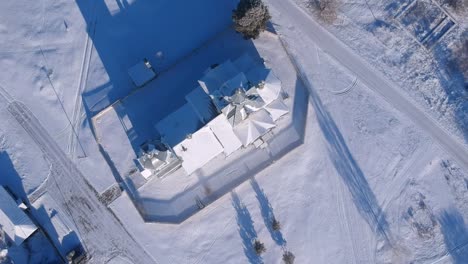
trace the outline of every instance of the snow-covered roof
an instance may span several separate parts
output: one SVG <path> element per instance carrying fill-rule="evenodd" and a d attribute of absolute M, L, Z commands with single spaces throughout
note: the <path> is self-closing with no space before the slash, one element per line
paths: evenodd
<path fill-rule="evenodd" d="M 251 70 L 257 64 L 248 53 L 244 53 L 244 54 L 233 61 L 233 63 L 240 72 L 247 72 Z"/>
<path fill-rule="evenodd" d="M 137 87 L 140 87 L 144 85 L 151 80 L 156 77 L 156 75 L 148 61 L 141 61 L 128 69 L 128 72 L 132 80 Z"/>
<path fill-rule="evenodd" d="M 227 59 L 227 61 L 208 71 L 199 81 L 200 86 L 206 91 L 210 94 L 219 89 L 226 81 L 231 79 L 239 73 L 239 71 L 231 61 Z"/>
<path fill-rule="evenodd" d="M 224 83 L 219 89 L 221 93 L 225 96 L 232 96 L 235 92 L 237 89 L 242 88 L 245 90 L 249 89 L 248 85 L 248 81 L 243 72 L 239 73 L 235 76 Z"/>
<path fill-rule="evenodd" d="M 266 110 L 262 109 L 249 115 L 249 118 L 248 118 L 233 128 L 235 133 L 241 141 L 244 146 L 246 146 L 252 143 L 257 139 L 268 132 L 271 129 L 276 126 L 272 118 Z"/>
<path fill-rule="evenodd" d="M 288 113 L 289 111 L 288 107 L 284 104 L 283 99 L 280 97 L 264 107 L 265 111 L 266 109 L 272 118 L 274 120 L 272 121 L 277 121 L 280 117 Z"/>
<path fill-rule="evenodd" d="M 258 87 L 257 92 L 266 104 L 268 104 L 275 100 L 279 97 L 281 90 L 281 82 L 275 75 L 272 70 L 267 68 L 261 67 L 256 67 L 247 73 L 247 77 L 252 84 Z"/>
<path fill-rule="evenodd" d="M 163 141 L 167 144 L 172 147 L 183 141 L 187 136 L 189 134 L 193 133 L 203 126 L 203 123 L 200 121 L 198 116 L 191 105 L 185 103 L 183 106 L 160 121 L 155 126 L 157 130 L 161 135 Z"/>
<path fill-rule="evenodd" d="M 3 230 L 11 240 L 13 240 L 16 245 L 19 245 L 37 230 L 36 226 L 26 214 L 19 208 L 17 204 L 13 199 L 11 195 L 2 186 L 0 189 L 0 225 Z"/>
<path fill-rule="evenodd" d="M 218 112 L 212 100 L 208 94 L 199 86 L 191 92 L 185 97 L 186 101 L 191 105 L 199 117 L 200 121 L 204 123 L 208 122 L 218 115 Z"/>
<path fill-rule="evenodd" d="M 179 167 L 180 161 L 176 155 L 172 151 L 164 146 L 160 146 L 160 142 L 153 141 L 144 144 L 141 148 L 138 160 L 140 172 L 143 177 L 147 179 L 153 175 L 158 175 L 158 177 L 164 176 L 167 173 Z"/>
<path fill-rule="evenodd" d="M 242 146 L 241 142 L 234 132 L 232 127 L 224 114 L 219 115 L 208 124 L 208 126 L 213 132 L 219 141 L 222 145 L 224 149 L 224 154 L 229 155 L 238 149 Z"/>
<path fill-rule="evenodd" d="M 174 150 L 177 155 L 182 158 L 182 166 L 187 173 L 190 174 L 200 168 L 212 159 L 218 155 L 223 152 L 223 147 L 213 133 L 209 127 L 205 126 L 196 132 L 189 138 L 186 139 L 177 145 L 173 147 Z"/>

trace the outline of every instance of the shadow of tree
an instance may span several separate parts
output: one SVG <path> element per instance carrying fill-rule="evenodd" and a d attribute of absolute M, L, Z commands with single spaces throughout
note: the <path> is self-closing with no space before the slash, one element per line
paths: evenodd
<path fill-rule="evenodd" d="M 272 224 L 274 219 L 276 219 L 274 215 L 273 209 L 266 195 L 263 190 L 259 185 L 255 178 L 251 178 L 250 183 L 252 187 L 256 194 L 256 197 L 260 205 L 261 213 L 265 224 L 270 234 L 272 239 L 274 240 L 276 244 L 282 246 L 286 244 L 286 241 L 283 237 L 282 233 L 278 230 L 274 230 Z"/>
<path fill-rule="evenodd" d="M 252 218 L 249 211 L 246 207 L 240 200 L 238 196 L 235 192 L 231 192 L 231 196 L 232 204 L 237 213 L 237 217 L 236 217 L 239 230 L 239 234 L 241 237 L 243 242 L 244 252 L 245 255 L 248 259 L 251 264 L 259 264 L 263 263 L 262 257 L 256 254 L 253 245 L 256 238 L 257 240 L 257 234 L 254 227 Z"/>
<path fill-rule="evenodd" d="M 454 208 L 450 208 L 441 212 L 438 217 L 438 221 L 441 227 L 445 242 L 448 252 L 451 256 L 454 264 L 463 264 L 467 263 L 468 259 L 468 230 L 463 218 L 459 211 Z"/>
<path fill-rule="evenodd" d="M 439 68 L 436 72 L 436 76 L 445 92 L 447 103 L 452 106 L 455 119 L 455 123 L 463 133 L 465 142 L 468 142 L 468 69 L 466 60 L 468 57 L 468 47 L 466 46 L 468 43 L 468 30 L 462 33 L 460 45 L 463 46 L 457 49 L 449 48 L 445 42 L 437 43 L 433 50 L 434 57 L 437 62 Z"/>

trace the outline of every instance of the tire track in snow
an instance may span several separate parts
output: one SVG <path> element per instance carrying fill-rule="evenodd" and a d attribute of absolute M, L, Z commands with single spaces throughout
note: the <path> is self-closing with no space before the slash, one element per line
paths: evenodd
<path fill-rule="evenodd" d="M 339 215 L 338 219 L 340 224 L 341 229 L 346 232 L 347 235 L 348 245 L 351 249 L 352 253 L 352 262 L 350 263 L 357 264 L 356 259 L 357 261 L 357 251 L 355 247 L 356 244 L 354 240 L 353 241 L 353 236 L 351 232 L 351 228 L 349 224 L 349 220 L 346 212 L 344 203 L 345 203 L 343 195 L 344 191 L 345 191 L 341 183 L 335 180 L 334 184 L 333 185 L 338 187 L 335 192 L 337 195 L 338 217 Z"/>
<path fill-rule="evenodd" d="M 87 181 L 72 161 L 66 155 L 55 141 L 50 136 L 34 115 L 21 102 L 13 101 L 8 105 L 8 109 L 13 116 L 36 143 L 50 163 L 53 169 L 50 178 L 57 188 L 48 188 L 47 193 L 63 206 L 66 211 L 75 224 L 79 235 L 86 249 L 88 249 L 91 256 L 91 261 L 95 263 L 102 263 L 110 257 L 108 256 L 117 250 L 119 254 L 128 257 L 134 263 L 155 263 L 155 261 L 143 248 L 123 226 L 120 221 L 113 212 L 99 201 L 99 195 L 96 191 Z"/>
<path fill-rule="evenodd" d="M 72 114 L 72 129 L 69 134 L 69 143 L 67 149 L 72 158 L 75 158 L 77 144 L 80 144 L 84 157 L 86 157 L 86 154 L 84 150 L 79 141 L 79 129 L 75 129 L 80 125 L 83 113 L 83 104 L 81 98 L 81 96 L 85 88 L 88 79 L 89 69 L 92 53 L 94 46 L 92 40 L 93 35 L 94 37 L 96 26 L 96 20 L 95 15 L 96 3 L 93 7 L 93 16 L 94 18 L 92 23 L 88 30 L 86 38 L 81 68 L 80 72 L 78 85 L 75 97 L 74 108 Z M 73 130 L 77 131 L 74 134 Z"/>
<path fill-rule="evenodd" d="M 416 168 L 420 168 L 431 160 L 433 152 L 429 151 L 432 143 L 426 143 L 422 146 L 419 149 L 413 152 L 411 157 L 403 166 L 402 170 L 396 173 L 396 177 L 392 181 L 392 182 L 384 187 L 385 190 L 391 190 L 386 192 L 384 192 L 388 194 L 384 198 L 381 206 L 382 210 L 382 213 L 384 213 L 391 202 L 401 194 L 405 189 L 409 183 L 411 175 Z"/>

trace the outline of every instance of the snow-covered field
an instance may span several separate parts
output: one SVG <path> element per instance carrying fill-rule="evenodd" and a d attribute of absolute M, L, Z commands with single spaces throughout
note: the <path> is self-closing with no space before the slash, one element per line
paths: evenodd
<path fill-rule="evenodd" d="M 447 14 L 456 24 L 428 50 L 402 23 L 413 23 L 410 13 L 394 18 L 396 10 L 387 6 L 405 2 L 386 0 L 338 3 L 335 20 L 329 25 L 301 0 L 268 0 L 273 24 L 286 50 L 270 32 L 251 42 L 230 35 L 231 11 L 236 6 L 236 0 L 176 1 L 172 0 L 92 1 L 0 1 L 0 184 L 9 187 L 15 195 L 31 202 L 33 218 L 48 231 L 58 233 L 51 241 L 43 237 L 32 238 L 29 246 L 7 254 L 16 263 L 39 263 L 59 261 L 51 245 L 56 244 L 63 255 L 80 240 L 92 263 L 282 263 L 282 254 L 287 250 L 295 255 L 297 263 L 468 263 L 468 172 L 466 76 L 459 68 L 448 68 L 451 53 L 466 34 L 466 5 L 456 11 L 444 5 L 438 19 Z M 145 223 L 126 191 L 106 208 L 100 196 L 132 166 L 120 162 L 133 159 L 135 148 L 147 137 L 155 136 L 151 124 L 180 105 L 206 67 L 221 60 L 236 57 L 246 49 L 260 54 L 273 69 L 297 98 L 297 86 L 306 90 L 300 95 L 308 105 L 298 108 L 306 118 L 302 144 L 180 224 Z M 106 131 L 97 131 L 90 121 L 96 113 L 130 94 L 142 94 L 128 99 L 122 104 L 137 128 L 135 137 L 114 132 L 123 128 L 120 122 L 108 123 L 102 114 Z M 182 190 L 197 180 L 176 173 L 163 181 L 152 180 L 138 190 L 146 197 L 163 197 Z M 162 75 L 138 92 L 128 77 L 127 69 L 146 56 Z M 112 158 L 97 142 L 105 139 L 118 154 L 119 146 L 127 145 L 121 156 Z M 259 256 L 252 250 L 253 238 L 265 243 L 266 252 Z M 49 219 L 58 214 L 71 230 L 68 240 L 63 237 L 68 231 Z M 281 223 L 280 231 L 274 231 L 271 224 L 273 217 Z M 157 88 L 180 87 L 180 94 Z M 138 111 L 150 112 L 153 108 L 155 115 L 141 115 Z M 0 243 L 0 260 L 4 254 L 4 243 Z"/>

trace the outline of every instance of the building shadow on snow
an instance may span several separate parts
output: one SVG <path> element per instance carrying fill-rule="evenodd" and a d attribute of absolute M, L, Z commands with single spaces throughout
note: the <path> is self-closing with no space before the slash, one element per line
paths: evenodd
<path fill-rule="evenodd" d="M 390 233 L 389 226 L 384 213 L 380 207 L 374 193 L 369 185 L 364 174 L 348 147 L 344 138 L 329 112 L 325 108 L 319 96 L 308 79 L 302 78 L 309 90 L 311 102 L 316 114 L 319 125 L 328 144 L 328 150 L 330 158 L 333 163 L 336 170 L 351 194 L 354 203 L 357 209 L 360 214 L 370 226 L 372 230 L 376 231 L 378 235 L 382 236 L 385 240 L 390 242 Z"/>
<path fill-rule="evenodd" d="M 468 228 L 464 221 L 463 216 L 454 208 L 450 208 L 441 212 L 438 217 L 438 221 L 441 227 L 441 229 L 448 252 L 452 258 L 454 264 L 463 264 L 467 263 L 468 257 Z"/>
<path fill-rule="evenodd" d="M 0 185 L 8 188 L 12 192 L 13 192 L 16 197 L 22 199 L 20 200 L 27 201 L 27 195 L 24 189 L 21 177 L 17 172 L 7 152 L 3 151 L 0 151 Z"/>
<path fill-rule="evenodd" d="M 174 0 L 135 0 L 130 3 L 126 1 L 100 0 L 93 1 L 87 0 L 77 0 L 76 3 L 86 23 L 88 34 L 97 53 L 97 57 L 92 57 L 92 63 L 88 72 L 90 82 L 88 86 L 84 97 L 91 111 L 95 113 L 127 95 L 136 88 L 128 76 L 127 71 L 130 67 L 146 57 L 153 66 L 157 72 L 162 72 L 198 47 L 207 39 L 226 28 L 231 22 L 231 11 L 237 3 L 233 0 L 223 1 L 207 0 L 205 4 L 194 1 L 190 2 Z M 96 59 L 102 63 L 103 68 L 96 64 Z M 107 78 L 102 78 L 103 74 L 107 74 Z"/>

